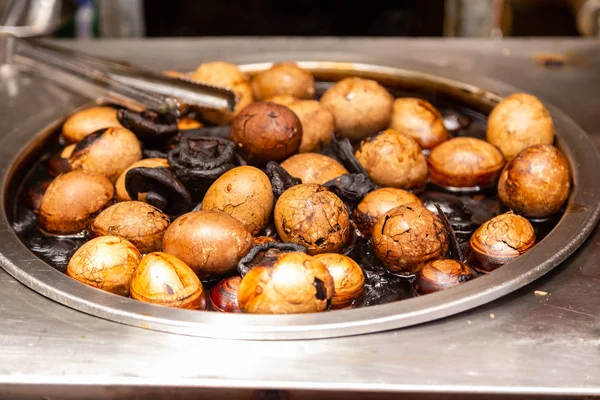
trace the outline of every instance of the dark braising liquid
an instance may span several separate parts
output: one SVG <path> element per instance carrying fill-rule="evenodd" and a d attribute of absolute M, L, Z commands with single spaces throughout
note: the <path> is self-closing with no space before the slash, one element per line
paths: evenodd
<path fill-rule="evenodd" d="M 45 152 L 25 176 L 12 206 L 13 228 L 23 243 L 35 254 L 54 268 L 64 273 L 69 260 L 75 251 L 87 240 L 83 237 L 71 238 L 52 237 L 41 233 L 38 227 L 38 216 L 30 209 L 25 200 L 25 192 L 36 182 L 52 178 L 48 171 L 48 159 L 61 148 L 59 131 L 54 133 L 46 144 Z M 465 248 L 471 235 L 479 225 L 495 216 L 507 211 L 498 201 L 495 188 L 475 193 L 452 193 L 429 183 L 423 192 L 417 195 L 431 211 L 437 212 L 434 204 L 440 205 L 455 231 L 461 246 Z M 365 295 L 358 307 L 382 304 L 409 298 L 414 296 L 411 287 L 411 278 L 402 277 L 389 273 L 373 254 L 369 240 L 358 236 L 355 242 L 347 254 L 363 267 L 366 278 Z M 387 88 L 394 97 L 420 97 L 429 101 L 438 108 L 449 124 L 460 120 L 463 126 L 458 130 L 450 131 L 452 136 L 469 136 L 485 139 L 487 116 L 447 98 L 442 98 L 432 93 L 409 92 L 392 88 Z M 543 221 L 532 221 L 539 242 L 555 227 L 561 214 Z M 319 96 L 332 84 L 328 82 L 318 82 L 316 88 Z M 203 282 L 207 293 L 217 281 Z"/>

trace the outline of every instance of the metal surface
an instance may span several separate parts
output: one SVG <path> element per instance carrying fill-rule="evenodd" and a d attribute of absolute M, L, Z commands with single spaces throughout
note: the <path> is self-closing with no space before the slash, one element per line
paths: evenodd
<path fill-rule="evenodd" d="M 548 105 L 556 126 L 558 142 L 570 165 L 573 178 L 573 188 L 565 213 L 554 230 L 531 250 L 516 260 L 489 274 L 449 290 L 382 305 L 328 313 L 295 315 L 250 315 L 209 313 L 167 308 L 120 297 L 84 285 L 58 272 L 33 255 L 14 235 L 5 216 L 0 216 L 0 229 L 4 240 L 0 244 L 0 260 L 3 268 L 24 284 L 54 300 L 84 312 L 119 322 L 161 331 L 209 337 L 244 339 L 306 339 L 343 336 L 381 331 L 414 325 L 451 315 L 486 303 L 513 291 L 535 280 L 559 264 L 581 244 L 595 226 L 600 214 L 600 181 L 582 171 L 600 170 L 600 159 L 591 142 L 580 128 L 559 110 Z M 422 66 L 416 71 L 366 64 L 353 63 L 350 54 L 345 63 L 296 60 L 300 66 L 312 72 L 317 80 L 333 75 L 336 79 L 348 76 L 361 76 L 382 81 L 391 86 L 417 87 L 423 90 L 449 94 L 488 110 L 505 95 L 519 90 L 490 80 L 484 88 L 479 88 L 477 79 L 472 77 L 465 83 L 435 75 L 449 71 L 440 71 Z M 0 181 L 5 206 L 10 209 L 12 200 L 27 166 L 20 166 L 22 160 L 39 158 L 40 154 L 28 154 L 40 146 L 39 130 L 23 131 L 18 135 L 7 137 L 0 143 L 2 150 L 0 168 L 7 172 Z M 254 72 L 268 69 L 271 63 L 241 65 L 244 72 Z M 26 148 L 27 142 L 34 143 Z"/>
<path fill-rule="evenodd" d="M 43 36 L 51 34 L 60 25 L 61 0 L 0 0 L 0 32 L 14 35 L 22 38 Z"/>
<path fill-rule="evenodd" d="M 600 231 L 596 232 L 574 256 L 536 282 L 484 306 L 445 319 L 400 330 L 334 339 L 271 342 L 210 339 L 168 334 L 126 326 L 95 318 L 52 302 L 25 287 L 0 270 L 0 393 L 20 398 L 48 395 L 67 398 L 134 397 L 150 393 L 214 395 L 208 388 L 222 388 L 219 394 L 242 393 L 248 399 L 255 388 L 371 391 L 447 393 L 482 393 L 572 395 L 600 395 L 600 356 L 600 291 L 596 290 L 600 277 L 597 258 L 600 254 Z M 484 41 L 320 40 L 226 40 L 193 41 L 77 44 L 99 53 L 122 58 L 136 48 L 136 61 L 159 69 L 176 68 L 190 71 L 200 60 L 191 54 L 203 54 L 202 60 L 221 59 L 225 53 L 299 51 L 321 51 L 331 59 L 350 53 L 385 59 L 384 64 L 409 66 L 411 57 L 469 75 L 488 75 L 508 81 L 559 106 L 569 114 L 600 144 L 598 118 L 600 77 L 596 71 L 600 63 L 600 44 L 583 41 L 510 41 L 501 43 Z M 33 77 L 19 80 L 19 95 L 9 99 L 5 88 L 0 89 L 0 99 L 10 107 L 0 108 L 0 120 L 4 121 L 4 134 L 10 136 L 48 125 L 55 116 L 84 103 L 85 99 Z M 587 63 L 555 69 L 540 68 L 534 58 L 537 52 L 584 53 Z M 152 64 L 150 52 L 165 54 Z M 332 398 L 332 394 L 322 394 L 320 398 Z"/>

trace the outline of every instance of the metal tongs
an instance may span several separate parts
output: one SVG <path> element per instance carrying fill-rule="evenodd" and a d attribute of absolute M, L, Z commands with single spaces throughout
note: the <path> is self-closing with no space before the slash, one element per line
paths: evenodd
<path fill-rule="evenodd" d="M 202 108 L 217 110 L 233 110 L 237 100 L 235 95 L 231 90 L 202 84 L 183 77 L 176 78 L 163 75 L 120 61 L 94 56 L 38 41 L 19 39 L 11 35 L 2 34 L 1 41 L 15 41 L 10 45 L 4 43 L 2 47 L 4 52 L 12 48 L 11 58 L 18 62 L 33 66 L 48 67 L 81 79 L 102 89 L 111 97 L 117 101 L 121 100 L 129 105 L 133 104 L 142 109 L 150 109 L 161 113 L 178 114 L 179 104 L 181 102 Z M 6 53 L 2 56 L 6 60 Z"/>

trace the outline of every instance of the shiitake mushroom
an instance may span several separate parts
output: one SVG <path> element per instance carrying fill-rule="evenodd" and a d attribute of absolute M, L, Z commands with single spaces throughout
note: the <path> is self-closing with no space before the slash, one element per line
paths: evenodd
<path fill-rule="evenodd" d="M 345 205 L 337 196 L 319 184 L 300 184 L 290 188 L 282 194 L 275 205 L 274 220 L 278 234 L 283 241 L 301 245 L 307 248 L 310 255 L 340 251 L 351 239 L 352 232 L 348 213 Z"/>
<path fill-rule="evenodd" d="M 362 141 L 355 155 L 358 160 L 368 173 L 370 179 L 377 185 L 407 189 L 424 185 L 427 179 L 428 173 L 427 162 L 415 140 L 408 136 L 391 129 L 387 129 L 371 137 Z"/>
<path fill-rule="evenodd" d="M 429 261 L 445 257 L 448 253 L 449 247 L 449 239 L 441 219 L 420 203 L 412 203 L 400 206 L 389 211 L 377 221 L 373 229 L 372 246 L 376 255 L 390 271 L 405 275 L 412 275 L 416 273 Z"/>
<path fill-rule="evenodd" d="M 48 160 L 48 168 L 49 172 L 52 176 L 56 176 L 62 173 L 68 172 L 72 170 L 71 166 L 69 164 L 69 160 L 75 148 L 76 144 L 71 144 L 61 149 Z"/>
<path fill-rule="evenodd" d="M 475 278 L 475 273 L 466 265 L 460 261 L 449 259 L 442 259 L 427 262 L 416 275 L 412 285 L 414 292 L 418 295 L 423 295 L 443 290 L 460 285 L 460 284 Z"/>
<path fill-rule="evenodd" d="M 237 100 L 235 108 L 233 112 L 226 111 L 206 110 L 201 111 L 202 116 L 208 121 L 220 125 L 224 125 L 229 124 L 236 115 L 253 101 L 253 95 L 252 90 L 244 74 L 240 71 L 236 65 L 225 62 L 211 62 L 199 65 L 190 78 L 209 85 L 231 89 L 235 93 Z"/>
<path fill-rule="evenodd" d="M 290 95 L 299 99 L 310 99 L 314 96 L 315 90 L 314 86 L 315 84 L 314 76 L 294 63 L 290 62 L 275 63 L 270 69 L 259 73 L 254 76 L 251 81 L 254 97 L 257 100 L 265 100 L 274 96 L 283 95 Z"/>
<path fill-rule="evenodd" d="M 112 205 L 101 212 L 92 222 L 90 226 L 90 234 L 93 236 L 104 236 L 109 235 L 118 236 L 127 240 L 134 244 L 142 254 L 148 253 L 160 250 L 163 236 L 170 222 L 169 217 L 160 210 L 148 204 L 137 201 L 126 201 Z"/>
<path fill-rule="evenodd" d="M 505 163 L 503 155 L 496 147 L 485 141 L 471 137 L 457 137 L 440 144 L 432 150 L 427 160 L 431 182 L 442 187 L 467 189 L 476 188 L 486 188 L 494 185 Z"/>
<path fill-rule="evenodd" d="M 98 172 L 106 176 L 110 181 L 114 183 L 122 172 L 132 164 L 140 160 L 142 156 L 141 144 L 135 135 L 129 130 L 125 128 L 107 128 L 95 132 L 88 135 L 76 145 L 69 159 L 69 164 L 73 170 L 82 170 Z"/>
<path fill-rule="evenodd" d="M 295 153 L 298 149 L 302 139 L 302 126 L 297 116 L 287 107 L 272 102 L 255 102 L 246 107 L 236 116 L 231 125 L 231 139 L 236 145 L 242 157 L 248 161 L 263 164 L 269 161 L 281 161 Z"/>
<path fill-rule="evenodd" d="M 147 255 L 142 259 L 133 276 L 130 287 L 131 297 L 139 301 L 176 308 L 202 310 L 206 310 L 207 306 L 206 295 L 202 283 L 191 268 L 175 256 L 161 252 L 154 252 Z"/>
<path fill-rule="evenodd" d="M 96 213 L 102 210 L 112 202 L 114 194 L 114 187 L 105 176 L 95 172 L 77 170 L 60 175 L 52 181 L 45 192 L 40 205 L 39 216 L 39 224 L 44 231 L 55 234 L 70 234 L 77 233 L 87 228 L 89 223 Z"/>
<path fill-rule="evenodd" d="M 238 292 L 242 277 L 238 276 L 233 276 L 219 281 L 211 290 L 209 294 L 210 305 L 213 310 L 226 313 L 242 313 L 238 303 Z"/>
<path fill-rule="evenodd" d="M 399 98 L 394 101 L 392 119 L 390 124 L 390 128 L 407 135 L 413 138 L 419 145 L 423 149 L 430 149 L 447 140 L 449 136 L 444 124 L 443 118 L 437 109 L 431 104 L 425 100 L 417 98 Z"/>
<path fill-rule="evenodd" d="M 356 305 L 364 294 L 365 277 L 361 267 L 351 258 L 340 254 L 332 253 L 314 255 L 314 258 L 320 261 L 326 266 L 334 281 L 334 295 L 331 302 L 331 310 L 350 308 Z"/>
<path fill-rule="evenodd" d="M 375 81 L 356 77 L 350 77 L 339 81 L 326 91 L 319 101 L 332 113 L 334 117 L 337 134 L 355 141 L 363 139 L 389 126 L 392 117 L 393 107 L 393 98 L 384 87 Z"/>
<path fill-rule="evenodd" d="M 569 195 L 571 178 L 568 164 L 564 156 L 557 148 L 550 145 L 536 145 L 527 148 L 514 157 L 502 172 L 498 185 L 498 195 L 502 203 L 517 213 L 531 218 L 544 218 L 556 213 L 562 208 Z"/>
<path fill-rule="evenodd" d="M 248 231 L 254 235 L 259 233 L 267 224 L 271 215 L 274 205 L 274 197 L 270 180 L 266 174 L 259 169 L 251 166 L 241 166 L 232 169 L 222 175 L 210 186 L 203 199 L 201 210 L 219 211 L 230 215 L 240 221 Z"/>
<path fill-rule="evenodd" d="M 517 93 L 507 97 L 497 104 L 489 115 L 486 136 L 487 141 L 499 148 L 509 162 L 520 152 L 530 146 L 541 144 L 551 145 L 554 140 L 555 128 L 551 115 L 544 105 L 534 96 L 523 93 Z"/>
<path fill-rule="evenodd" d="M 302 183 L 315 183 L 321 185 L 344 174 L 349 174 L 348 170 L 336 160 L 321 154 L 315 153 L 303 153 L 292 156 L 280 164 L 289 174 L 297 178 L 301 179 Z"/>
<path fill-rule="evenodd" d="M 389 211 L 399 206 L 411 203 L 421 203 L 420 199 L 412 193 L 401 189 L 393 188 L 381 188 L 368 193 L 355 208 L 353 214 L 356 224 L 361 233 L 366 236 L 371 236 L 374 224 Z"/>
<path fill-rule="evenodd" d="M 116 197 L 117 201 L 130 201 L 132 200 L 128 193 L 125 185 L 127 172 L 134 168 L 143 167 L 151 168 L 162 167 L 169 167 L 169 163 L 167 159 L 163 158 L 148 158 L 136 162 L 128 166 L 119 176 L 115 184 L 116 193 Z M 145 197 L 144 195 L 139 195 L 138 200 L 144 201 Z"/>
<path fill-rule="evenodd" d="M 238 290 L 238 302 L 241 309 L 244 313 L 262 314 L 283 314 L 304 313 L 325 311 L 329 306 L 334 295 L 334 285 L 333 278 L 324 264 L 315 258 L 300 252 L 293 252 L 289 253 L 283 253 L 275 257 L 266 257 L 262 262 L 255 266 L 243 277 Z"/>
<path fill-rule="evenodd" d="M 85 243 L 74 253 L 67 266 L 67 275 L 87 285 L 109 292 L 123 296 L 129 295 L 131 279 L 142 258 L 140 253 L 133 244 L 122 238 L 115 236 L 101 236 Z"/>
<path fill-rule="evenodd" d="M 222 276 L 234 272 L 238 262 L 252 247 L 252 236 L 238 220 L 225 213 L 209 211 L 194 211 L 183 215 L 173 221 L 166 231 L 163 237 L 162 250 L 179 258 L 191 268 L 202 278 L 212 278 Z"/>
<path fill-rule="evenodd" d="M 80 141 L 85 137 L 90 134 L 101 129 L 113 127 L 122 127 L 117 117 L 117 109 L 107 106 L 96 106 L 76 112 L 67 119 L 63 125 L 62 130 L 62 135 L 67 142 L 76 143 Z"/>
<path fill-rule="evenodd" d="M 470 238 L 469 245 L 465 253 L 468 265 L 472 267 L 479 272 L 485 273 L 490 272 L 520 256 L 529 250 L 534 246 L 536 238 L 534 228 L 528 220 L 511 212 L 496 216 L 479 227 Z"/>

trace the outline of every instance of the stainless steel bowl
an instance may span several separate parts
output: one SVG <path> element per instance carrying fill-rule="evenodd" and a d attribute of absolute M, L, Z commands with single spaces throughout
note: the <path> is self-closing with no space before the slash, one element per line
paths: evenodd
<path fill-rule="evenodd" d="M 528 253 L 491 273 L 452 289 L 424 296 L 378 306 L 324 313 L 296 315 L 245 315 L 190 311 L 160 307 L 117 296 L 84 285 L 62 274 L 36 257 L 18 238 L 12 230 L 7 214 L 22 172 L 41 151 L 41 144 L 62 121 L 62 117 L 41 133 L 37 129 L 2 138 L 0 148 L 6 157 L 0 158 L 0 168 L 3 173 L 0 183 L 5 212 L 0 214 L 0 262 L 5 270 L 24 284 L 51 299 L 83 312 L 121 323 L 167 332 L 221 338 L 282 340 L 333 337 L 361 334 L 405 327 L 448 316 L 494 300 L 531 282 L 558 265 L 579 247 L 594 228 L 600 215 L 600 182 L 595 177 L 595 171 L 600 170 L 600 160 L 593 144 L 584 132 L 569 117 L 553 106 L 546 104 L 554 119 L 557 132 L 557 143 L 569 162 L 573 177 L 573 187 L 566 210 L 556 227 Z M 389 86 L 430 90 L 452 96 L 482 111 L 488 111 L 504 96 L 519 90 L 503 83 L 483 78 L 458 76 L 454 73 L 430 66 L 417 66 L 418 71 L 368 64 L 319 61 L 297 61 L 300 65 L 313 73 L 317 79 L 331 80 L 353 75 L 375 79 Z M 241 65 L 242 70 L 251 74 L 269 68 L 271 63 Z"/>

